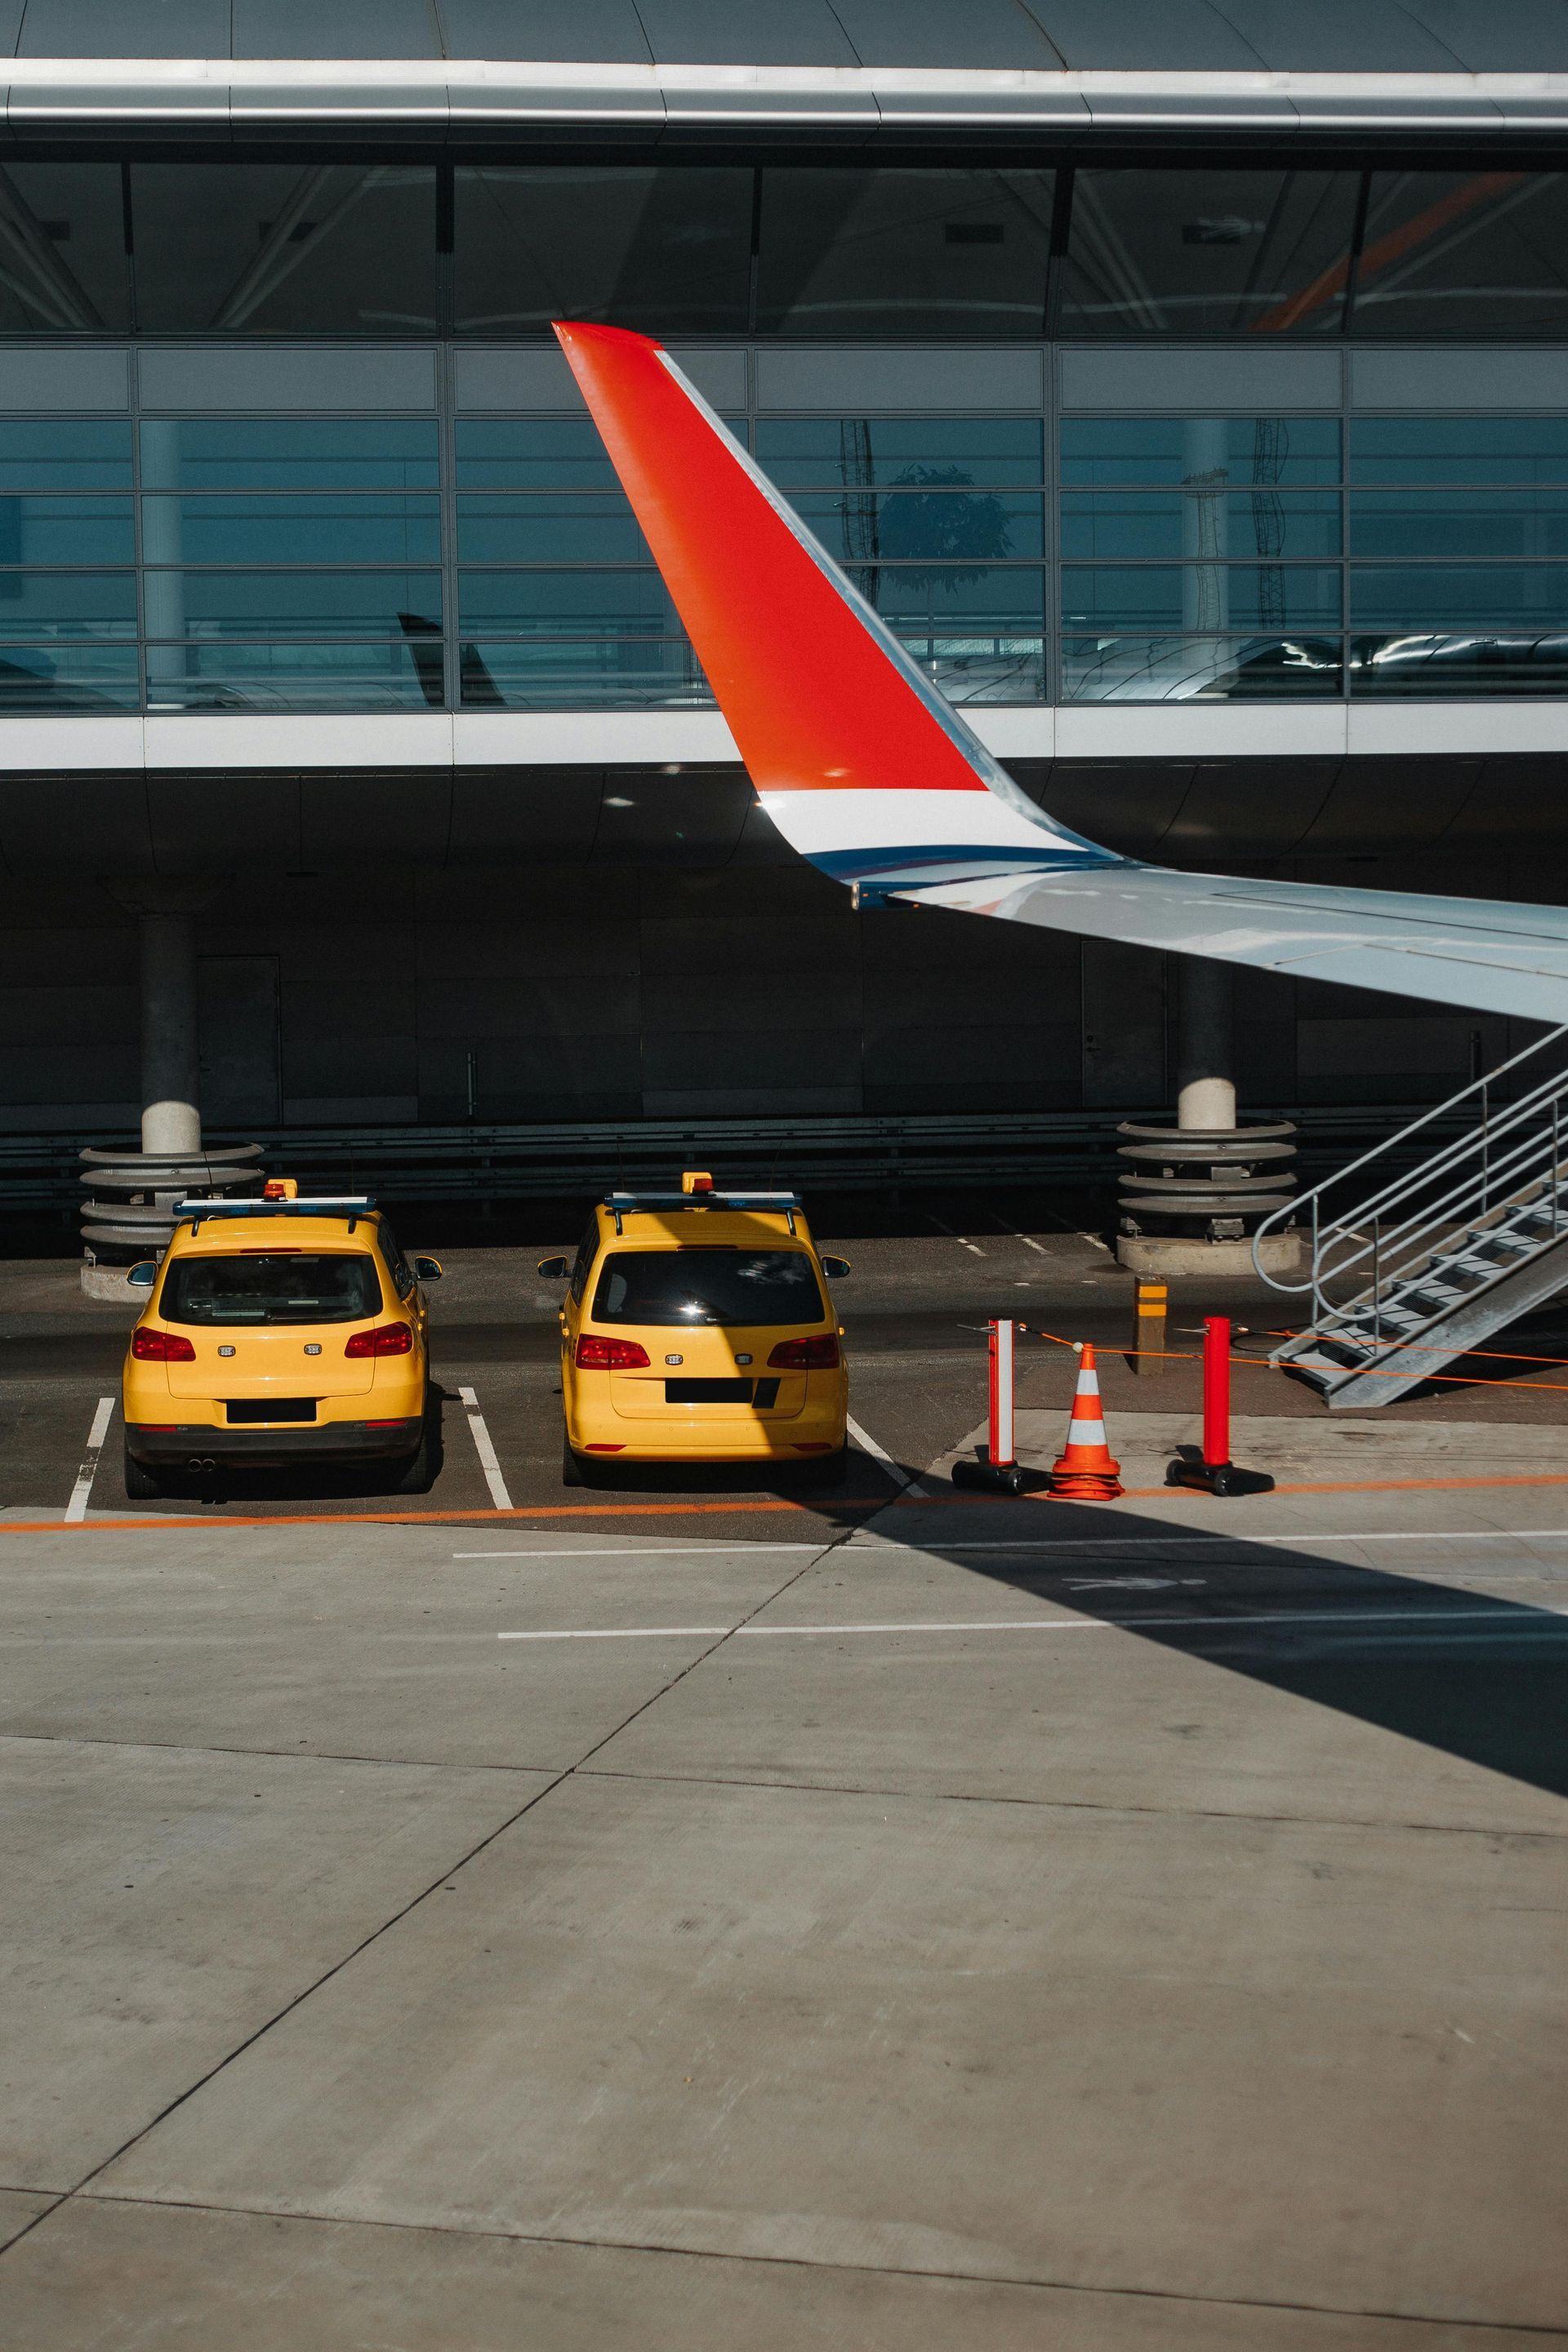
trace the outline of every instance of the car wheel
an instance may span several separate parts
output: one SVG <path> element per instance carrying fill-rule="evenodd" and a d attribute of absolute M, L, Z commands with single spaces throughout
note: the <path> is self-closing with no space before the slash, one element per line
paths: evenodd
<path fill-rule="evenodd" d="M 134 1501 L 154 1499 L 163 1496 L 166 1488 L 163 1478 L 136 1461 L 127 1447 L 124 1456 L 124 1488 L 128 1498 Z"/>
<path fill-rule="evenodd" d="M 847 1478 L 849 1458 L 847 1446 L 841 1446 L 832 1453 L 805 1460 L 800 1465 L 799 1475 L 802 1483 L 813 1487 L 830 1488 L 842 1486 Z"/>
<path fill-rule="evenodd" d="M 580 1487 L 585 1484 L 583 1463 L 572 1447 L 569 1435 L 563 1430 L 562 1485 L 568 1487 Z"/>
<path fill-rule="evenodd" d="M 427 1406 L 422 1424 L 419 1443 L 415 1452 L 399 1466 L 393 1491 L 402 1494 L 417 1495 L 428 1493 L 434 1486 L 437 1469 L 433 1416 Z"/>

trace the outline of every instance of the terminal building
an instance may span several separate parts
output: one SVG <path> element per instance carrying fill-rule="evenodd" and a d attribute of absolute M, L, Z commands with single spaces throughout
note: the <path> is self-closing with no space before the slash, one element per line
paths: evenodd
<path fill-rule="evenodd" d="M 208 1136 L 319 1128 L 1145 1108 L 1170 1097 L 1174 988 L 1155 954 L 959 917 L 866 912 L 794 856 L 763 818 L 549 331 L 556 316 L 658 334 L 1023 787 L 1058 817 L 1116 848 L 1199 868 L 1562 901 L 1568 893 L 1568 6 L 1563 0 L 0 0 L 0 850 L 8 905 L 0 975 L 0 1120 L 12 1137 L 126 1138 L 145 1107 L 139 1034 L 178 1053 L 195 1005 Z M 1249 1106 L 1429 1100 L 1510 1048 L 1506 1022 L 1248 972 L 1237 980 L 1235 1069 Z"/>

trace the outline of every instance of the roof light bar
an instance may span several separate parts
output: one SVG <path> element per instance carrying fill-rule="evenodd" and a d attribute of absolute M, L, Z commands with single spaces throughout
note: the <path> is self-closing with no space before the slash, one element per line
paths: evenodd
<path fill-rule="evenodd" d="M 374 1195 L 300 1197 L 291 1199 L 229 1198 L 186 1198 L 176 1202 L 173 1212 L 177 1220 L 191 1216 L 202 1219 L 337 1214 L 353 1216 L 363 1214 L 374 1206 Z"/>

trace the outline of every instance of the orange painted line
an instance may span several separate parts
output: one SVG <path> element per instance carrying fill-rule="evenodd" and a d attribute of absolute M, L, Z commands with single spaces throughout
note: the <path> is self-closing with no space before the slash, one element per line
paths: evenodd
<path fill-rule="evenodd" d="M 378 1525 L 502 1524 L 538 1518 L 668 1516 L 792 1512 L 821 1514 L 820 1507 L 791 1499 L 764 1497 L 760 1499 L 720 1498 L 706 1502 L 633 1503 L 518 1507 L 510 1511 L 476 1507 L 472 1508 L 418 1512 L 300 1513 L 270 1515 L 205 1517 L 149 1514 L 142 1517 L 72 1522 L 67 1531 L 71 1533 L 86 1524 L 95 1531 L 114 1532 L 196 1528 Z M 0 1534 L 59 1533 L 65 1522 L 0 1522 Z M 888 1507 L 882 1497 L 837 1498 L 836 1508 L 874 1510 Z"/>

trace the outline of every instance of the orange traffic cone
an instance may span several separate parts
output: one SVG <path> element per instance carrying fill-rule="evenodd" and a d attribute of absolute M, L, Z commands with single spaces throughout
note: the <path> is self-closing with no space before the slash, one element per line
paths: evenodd
<path fill-rule="evenodd" d="M 1052 1467 L 1049 1492 L 1058 1498 L 1105 1501 L 1122 1495 L 1119 1465 L 1109 1452 L 1093 1347 L 1083 1346 L 1064 1453 Z"/>

